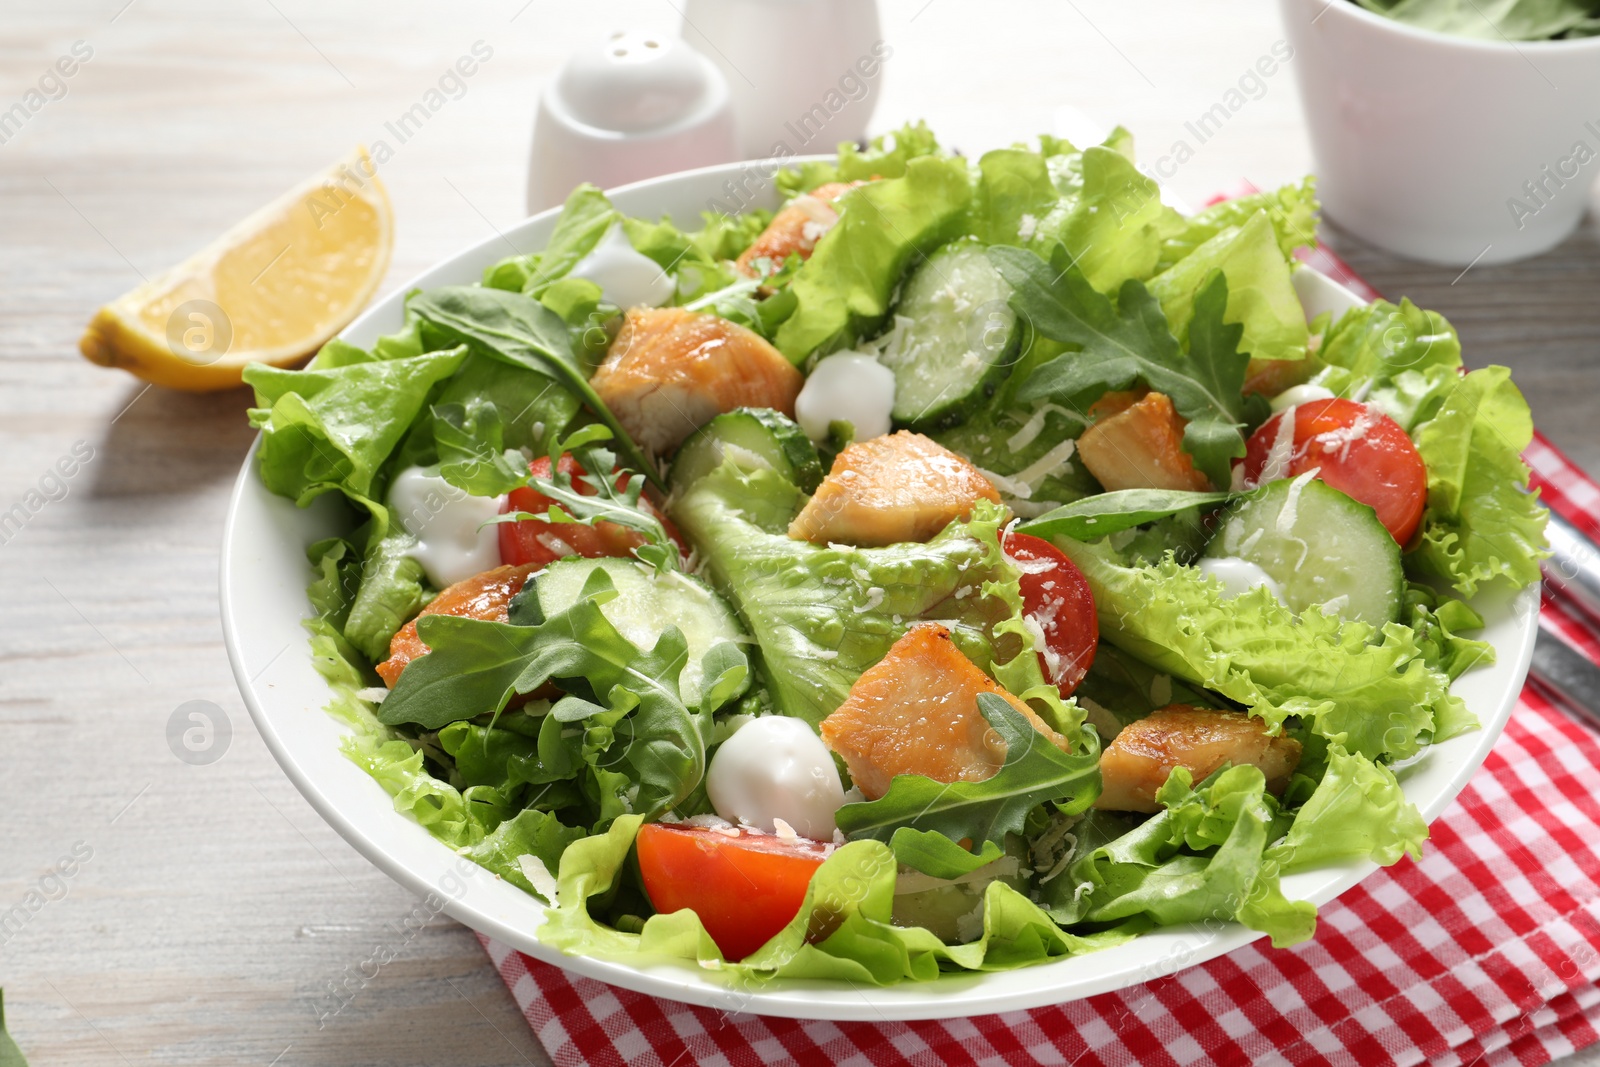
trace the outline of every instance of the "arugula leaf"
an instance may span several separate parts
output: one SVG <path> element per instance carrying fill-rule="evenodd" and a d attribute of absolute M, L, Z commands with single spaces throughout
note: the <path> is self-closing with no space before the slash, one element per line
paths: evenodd
<path fill-rule="evenodd" d="M 551 709 L 540 737 L 541 759 L 546 745 L 545 731 L 561 732 L 558 723 L 583 723 L 582 755 L 591 787 L 598 796 L 602 824 L 626 811 L 656 816 L 691 795 L 704 775 L 713 709 L 690 711 L 679 694 L 678 679 L 687 660 L 687 643 L 677 627 L 667 627 L 651 650 L 642 651 L 624 638 L 603 614 L 600 606 L 616 594 L 603 570 L 596 570 L 574 606 L 532 627 L 436 614 L 419 619 L 418 634 L 432 651 L 411 663 L 379 710 L 379 721 L 386 724 L 414 723 L 428 730 L 503 709 L 513 694 L 531 693 L 553 679 L 582 680 L 593 699 L 569 693 Z"/>
<path fill-rule="evenodd" d="M 1064 248 L 1056 248 L 1049 265 L 1031 252 L 1005 247 L 990 248 L 989 257 L 1015 290 L 1011 306 L 1044 336 L 1080 346 L 1038 367 L 1018 391 L 1017 400 L 1058 399 L 1088 403 L 1110 390 L 1126 388 L 1139 381 L 1171 398 L 1178 413 L 1189 421 L 1182 446 L 1215 484 L 1228 485 L 1230 459 L 1245 455 L 1245 430 L 1250 420 L 1264 416 L 1265 401 L 1245 399 L 1242 388 L 1248 356 L 1237 349 L 1242 327 L 1223 322 L 1227 301 L 1227 281 L 1218 270 L 1211 273 L 1195 297 L 1189 356 L 1183 353 L 1158 302 L 1139 281 L 1125 281 L 1115 302 L 1095 290 Z"/>
<path fill-rule="evenodd" d="M 583 401 L 612 431 L 630 466 L 646 475 L 657 487 L 666 488 L 657 471 L 590 385 L 586 371 L 572 349 L 568 326 L 561 317 L 534 299 L 498 289 L 471 286 L 447 286 L 415 294 L 407 306 L 429 329 L 493 358 L 550 375 Z"/>
<path fill-rule="evenodd" d="M 473 495 L 487 497 L 499 496 L 528 483 L 528 469 L 521 453 L 504 447 L 505 435 L 498 406 L 493 402 L 478 397 L 463 403 L 437 404 L 431 408 L 433 434 L 438 455 L 440 476 L 451 485 Z"/>
<path fill-rule="evenodd" d="M 532 476 L 530 480 L 536 489 L 554 503 L 544 513 L 510 512 L 491 519 L 491 523 L 522 521 L 532 519 L 550 523 L 573 523 L 592 526 L 602 521 L 636 530 L 647 538 L 649 543 L 636 549 L 634 553 L 661 572 L 681 566 L 680 552 L 658 517 L 638 504 L 645 481 L 618 467 L 616 454 L 600 445 L 612 436 L 608 427 L 593 423 L 552 447 L 549 477 Z M 569 451 L 582 469 L 580 482 L 594 491 L 591 495 L 581 492 L 572 475 L 561 470 L 559 459 Z"/>
<path fill-rule="evenodd" d="M 1019 525 L 1018 531 L 1046 538 L 1063 535 L 1082 541 L 1088 541 L 1169 517 L 1194 508 L 1206 508 L 1226 502 L 1232 494 L 1225 492 L 1194 492 L 1178 490 L 1132 489 L 1097 494 L 1055 509 Z"/>
<path fill-rule="evenodd" d="M 1027 814 L 1044 802 L 1054 802 L 1063 813 L 1074 814 L 1085 810 L 1098 793 L 1099 738 L 1092 728 L 1081 727 L 1072 753 L 1064 753 L 1042 735 L 1002 697 L 987 692 L 978 696 L 978 709 L 1008 746 L 1004 766 L 984 781 L 941 783 L 920 775 L 896 775 L 886 794 L 877 800 L 847 804 L 836 812 L 837 825 L 848 837 L 889 840 L 902 828 L 939 832 L 953 841 L 994 842 L 1002 845 L 1006 833 L 1022 833 Z"/>

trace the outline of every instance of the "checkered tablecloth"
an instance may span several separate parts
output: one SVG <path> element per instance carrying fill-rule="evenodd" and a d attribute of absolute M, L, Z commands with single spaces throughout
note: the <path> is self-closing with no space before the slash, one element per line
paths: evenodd
<path fill-rule="evenodd" d="M 1299 1064 L 1539 1064 L 1600 1039 L 1600 738 L 1525 689 L 1500 741 L 1453 805 L 1434 824 L 1424 858 L 1380 870 L 1321 910 L 1316 937 L 1291 949 L 1273 950 L 1262 941 L 1154 982 L 1057 1006 L 986 1016 L 898 1023 L 840 1022 L 737 1016 L 635 993 L 571 974 L 486 939 L 485 948 L 556 1065 L 743 1066 L 799 1062 L 882 1067 L 899 1064 L 1157 1064 L 1284 1062 Z M 1592 535 L 1600 537 L 1600 488 L 1540 436 L 1525 454 L 1546 503 Z M 1548 598 L 1543 609 L 1564 636 L 1599 661 L 1600 640 Z M 1332 255 L 1317 249 L 1312 264 L 1370 298 L 1377 295 Z"/>

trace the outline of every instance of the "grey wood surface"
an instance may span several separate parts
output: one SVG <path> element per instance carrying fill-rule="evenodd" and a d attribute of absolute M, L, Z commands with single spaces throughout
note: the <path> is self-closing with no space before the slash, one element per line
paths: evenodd
<path fill-rule="evenodd" d="M 366 863 L 315 815 L 273 763 L 243 709 L 222 648 L 216 593 L 218 545 L 229 485 L 249 444 L 243 391 L 195 397 L 151 388 L 78 359 L 74 343 L 92 309 L 190 252 L 292 183 L 382 130 L 478 39 L 494 47 L 493 59 L 383 170 L 399 216 L 389 291 L 435 260 L 518 220 L 536 91 L 567 51 L 616 27 L 675 27 L 671 1 L 587 4 L 516 0 L 466 5 L 245 0 L 4 1 L 0 6 L 0 111 L 20 99 L 76 40 L 94 55 L 0 150 L 0 511 L 26 495 L 79 441 L 94 455 L 0 551 L 0 915 L 30 900 L 43 903 L 0 935 L 0 970 L 10 1027 L 35 1064 L 541 1064 L 545 1058 L 468 930 L 438 918 L 410 939 L 399 925 L 418 902 Z M 1061 104 L 1125 123 L 1157 154 L 1281 37 L 1272 6 L 1248 1 L 975 5 L 967 0 L 889 0 L 882 13 L 892 47 L 876 128 L 924 115 L 952 142 L 980 150 L 1050 128 Z M 1402 262 L 1329 228 L 1327 240 L 1381 290 L 1443 310 L 1461 329 L 1470 362 L 1512 365 L 1543 429 L 1590 471 L 1600 471 L 1600 431 L 1594 413 L 1600 236 L 1592 222 L 1551 254 L 1525 264 L 1460 272 Z M 1262 186 L 1296 178 L 1311 166 L 1290 73 L 1281 72 L 1171 182 L 1194 202 L 1246 175 Z M 233 730 L 225 756 L 206 766 L 177 760 L 167 742 L 168 719 L 191 699 L 218 704 Z M 336 1016 L 321 1019 L 318 999 L 381 948 L 398 951 Z"/>

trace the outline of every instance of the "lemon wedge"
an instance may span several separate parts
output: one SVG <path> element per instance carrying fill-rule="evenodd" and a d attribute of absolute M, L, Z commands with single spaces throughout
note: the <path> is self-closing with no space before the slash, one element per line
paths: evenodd
<path fill-rule="evenodd" d="M 192 257 L 99 309 L 79 342 L 83 355 L 96 364 L 123 369 L 151 383 L 199 393 L 239 386 L 244 365 L 254 361 L 285 367 L 304 359 L 350 322 L 374 294 L 388 268 L 393 238 L 393 214 L 388 196 L 364 147 L 255 212 Z"/>

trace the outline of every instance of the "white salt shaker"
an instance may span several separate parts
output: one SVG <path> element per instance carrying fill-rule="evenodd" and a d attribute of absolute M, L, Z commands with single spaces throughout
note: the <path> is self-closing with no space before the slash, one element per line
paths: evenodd
<path fill-rule="evenodd" d="M 862 139 L 880 95 L 885 66 L 894 51 L 882 38 L 876 0 L 685 0 L 683 37 L 719 66 L 732 89 L 741 158 L 766 159 L 833 152 L 838 142 Z"/>
<path fill-rule="evenodd" d="M 528 211 L 534 213 L 562 203 L 575 185 L 586 181 L 607 188 L 680 170 L 728 162 L 739 159 L 728 83 L 718 67 L 683 41 L 669 34 L 624 30 L 574 53 L 541 95 L 535 123 L 528 179 Z"/>

